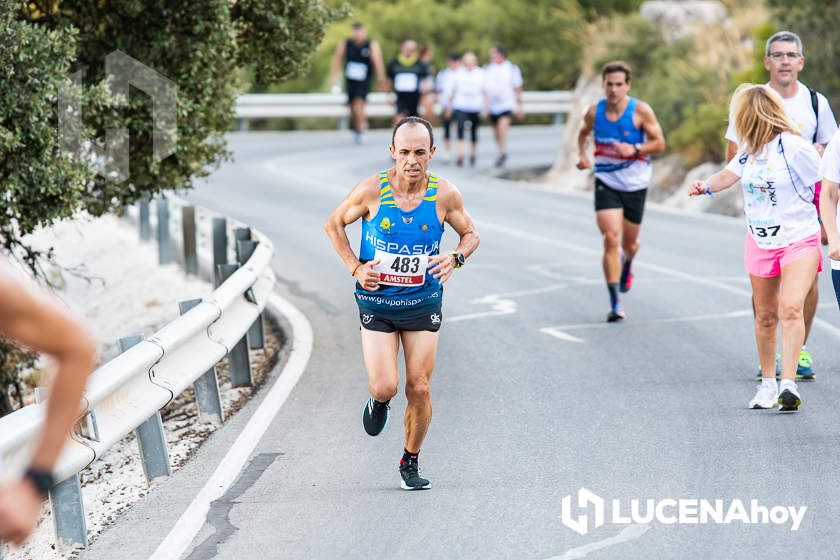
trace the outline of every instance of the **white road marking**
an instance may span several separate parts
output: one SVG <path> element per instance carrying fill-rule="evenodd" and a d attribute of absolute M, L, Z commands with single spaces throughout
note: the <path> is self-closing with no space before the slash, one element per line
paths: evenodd
<path fill-rule="evenodd" d="M 645 262 L 634 261 L 635 265 L 695 284 L 705 285 L 711 287 L 737 295 L 752 298 L 751 290 L 730 285 L 710 277 L 704 277 L 686 273 L 675 269 Z M 480 222 L 479 229 L 494 230 L 512 236 L 562 248 L 582 254 L 600 257 L 601 253 L 595 250 L 555 239 L 523 231 L 519 229 L 501 225 L 496 223 Z M 840 328 L 816 317 L 813 324 L 823 329 L 840 340 Z"/>
<path fill-rule="evenodd" d="M 709 314 L 681 317 L 663 318 L 644 320 L 634 320 L 633 325 L 639 325 L 663 323 L 693 322 L 697 321 L 714 320 L 745 317 L 752 317 L 752 310 L 744 310 L 731 312 L 713 314 Z M 553 332 L 547 331 L 564 331 L 568 330 L 607 327 L 612 328 L 614 327 L 605 322 L 595 322 L 589 323 L 562 325 L 542 328 L 541 332 L 553 335 Z"/>
<path fill-rule="evenodd" d="M 177 521 L 167 536 L 150 557 L 155 560 L 177 560 L 187 551 L 195 537 L 204 525 L 212 503 L 224 495 L 239 475 L 247 460 L 288 397 L 307 366 L 313 346 L 313 334 L 311 326 L 304 314 L 288 301 L 272 292 L 268 304 L 277 313 L 283 315 L 292 326 L 292 348 L 287 362 L 271 389 L 201 490 Z"/>
<path fill-rule="evenodd" d="M 606 548 L 632 540 L 638 539 L 646 533 L 650 528 L 649 524 L 642 525 L 634 524 L 626 527 L 616 535 L 605 539 L 567 550 L 563 555 L 549 558 L 546 560 L 578 560 L 584 558 L 591 553 Z"/>
<path fill-rule="evenodd" d="M 514 314 L 518 307 L 516 302 L 510 299 L 505 299 L 498 295 L 491 295 L 472 301 L 472 303 L 483 304 L 491 304 L 491 310 L 489 311 L 466 314 L 450 317 L 445 319 L 446 322 L 455 322 L 479 318 L 494 316 Z"/>
<path fill-rule="evenodd" d="M 547 327 L 540 329 L 540 332 L 550 335 L 561 340 L 572 342 L 580 343 L 584 343 L 585 340 L 571 335 L 562 331 L 555 327 Z"/>

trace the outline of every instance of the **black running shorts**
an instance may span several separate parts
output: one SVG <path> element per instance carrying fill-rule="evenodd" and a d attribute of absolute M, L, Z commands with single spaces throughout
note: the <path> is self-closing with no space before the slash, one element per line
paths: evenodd
<path fill-rule="evenodd" d="M 624 218 L 628 221 L 635 224 L 641 224 L 643 216 L 645 202 L 647 189 L 630 192 L 621 191 L 608 186 L 599 179 L 595 178 L 595 211 L 610 209 L 623 209 Z"/>
<path fill-rule="evenodd" d="M 370 89 L 370 82 L 363 82 L 347 80 L 345 81 L 348 100 L 348 103 L 358 99 L 365 101 Z"/>
<path fill-rule="evenodd" d="M 512 117 L 513 113 L 513 112 L 509 110 L 496 114 L 491 114 L 490 117 L 491 122 L 495 125 L 501 118 L 508 117 Z"/>
<path fill-rule="evenodd" d="M 420 93 L 408 92 L 410 93 L 396 93 L 396 113 L 406 116 L 419 116 L 418 111 L 418 106 L 420 98 Z"/>
<path fill-rule="evenodd" d="M 440 328 L 442 321 L 441 305 L 436 305 L 417 312 L 410 311 L 386 312 L 376 311 L 359 307 L 359 314 L 361 326 L 367 330 L 389 333 L 401 331 L 424 331 L 437 332 Z"/>

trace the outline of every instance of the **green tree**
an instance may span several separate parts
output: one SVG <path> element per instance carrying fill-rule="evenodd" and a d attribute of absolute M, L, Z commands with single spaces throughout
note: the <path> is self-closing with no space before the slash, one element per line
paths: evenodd
<path fill-rule="evenodd" d="M 0 91 L 0 193 L 5 207 L 0 216 L 0 241 L 7 250 L 26 263 L 38 276 L 41 258 L 50 257 L 31 250 L 21 238 L 35 230 L 83 210 L 97 216 L 155 193 L 190 187 L 195 178 L 208 175 L 228 154 L 223 136 L 232 123 L 234 99 L 239 90 L 238 69 L 247 66 L 263 80 L 284 80 L 304 71 L 328 24 L 343 13 L 319 0 L 207 0 L 196 5 L 170 0 L 0 0 L 0 71 L 4 84 Z M 175 83 L 177 90 L 177 142 L 172 155 L 158 162 L 153 153 L 153 102 L 149 96 L 134 90 L 127 104 L 111 93 L 105 74 L 106 55 L 121 50 Z M 61 150 L 57 129 L 60 111 L 67 110 L 61 93 L 76 89 L 83 112 L 83 137 L 102 137 L 108 128 L 130 130 L 130 178 L 123 182 L 108 181 L 89 166 L 90 159 L 76 159 Z M 0 345 L 0 402 L 10 379 L 16 379 L 20 367 L 28 364 L 27 355 L 4 343 Z M 74 87 L 67 78 L 75 72 L 84 71 L 84 85 Z"/>
<path fill-rule="evenodd" d="M 494 43 L 502 42 L 508 47 L 510 59 L 520 66 L 528 89 L 540 90 L 572 87 L 578 75 L 579 66 L 581 25 L 584 21 L 584 12 L 576 0 L 545 0 L 498 2 L 491 0 L 404 0 L 397 3 L 384 0 L 354 0 L 352 17 L 331 25 L 308 73 L 281 86 L 257 82 L 255 90 L 294 92 L 325 91 L 328 87 L 330 60 L 337 44 L 349 36 L 351 20 L 365 23 L 370 37 L 380 42 L 386 62 L 396 54 L 401 40 L 411 37 L 421 43 L 431 44 L 435 48 L 434 65 L 439 68 L 443 67 L 450 52 L 474 51 L 483 63 L 487 61 L 487 52 Z"/>

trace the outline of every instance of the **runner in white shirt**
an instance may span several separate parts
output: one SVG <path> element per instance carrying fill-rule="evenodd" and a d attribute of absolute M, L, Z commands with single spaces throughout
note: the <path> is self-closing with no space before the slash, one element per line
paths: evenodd
<path fill-rule="evenodd" d="M 438 98 L 442 106 L 442 112 L 441 119 L 444 132 L 444 144 L 443 163 L 449 163 L 451 151 L 451 139 L 450 130 L 452 122 L 452 113 L 447 111 L 451 106 L 449 100 L 451 92 L 452 82 L 455 72 L 460 68 L 461 60 L 461 56 L 458 52 L 449 54 L 448 67 L 442 70 L 437 74 L 435 88 L 438 94 Z"/>
<path fill-rule="evenodd" d="M 462 59 L 462 66 L 453 76 L 449 95 L 450 115 L 454 114 L 454 119 L 457 123 L 457 153 L 456 164 L 462 167 L 464 158 L 464 137 L 465 129 L 469 127 L 471 138 L 470 165 L 475 166 L 477 151 L 477 135 L 481 113 L 486 112 L 487 100 L 484 70 L 478 66 L 478 61 L 475 53 L 467 52 Z"/>
<path fill-rule="evenodd" d="M 797 79 L 799 72 L 803 69 L 805 60 L 800 38 L 795 34 L 788 31 L 779 31 L 766 41 L 764 64 L 769 73 L 770 80 L 767 85 L 774 89 L 782 98 L 785 111 L 803 138 L 812 142 L 821 155 L 825 147 L 838 128 L 832 111 L 826 98 L 821 94 L 809 88 Z M 818 276 L 815 276 L 812 286 L 805 303 L 805 342 L 807 342 L 815 314 L 819 298 L 818 287 Z M 798 361 L 797 372 L 797 379 L 814 379 L 814 373 L 812 365 L 813 361 L 808 349 L 803 344 Z M 727 152 L 727 160 L 731 160 L 738 148 L 738 136 L 731 121 L 725 136 L 728 141 Z M 820 183 L 816 182 L 814 203 L 819 211 Z M 824 232 L 821 241 L 826 244 Z"/>
<path fill-rule="evenodd" d="M 838 303 L 840 307 L 840 226 L 838 208 L 838 202 L 840 202 L 840 155 L 840 132 L 837 132 L 827 146 L 824 153 L 821 166 L 822 186 L 822 195 L 820 201 L 821 213 L 824 219 L 823 224 L 828 240 L 828 251 L 831 262 L 833 284 Z"/>
<path fill-rule="evenodd" d="M 497 167 L 504 166 L 507 156 L 507 132 L 514 114 L 519 121 L 523 118 L 522 100 L 523 79 L 519 67 L 507 60 L 507 50 L 503 45 L 498 44 L 490 49 L 489 53 L 491 62 L 485 66 L 489 99 L 489 106 L 490 118 L 494 128 L 496 142 L 498 146 L 498 156 L 496 162 Z"/>
<path fill-rule="evenodd" d="M 786 114 L 781 97 L 770 86 L 745 84 L 738 88 L 733 96 L 731 113 L 741 141 L 741 148 L 725 168 L 705 181 L 694 181 L 689 190 L 689 196 L 706 194 L 710 196 L 741 181 L 747 225 L 744 262 L 751 281 L 755 314 L 755 337 L 762 370 L 762 381 L 748 407 L 755 409 L 771 408 L 778 402 L 780 412 L 795 412 L 802 402 L 794 380 L 798 356 L 805 334 L 803 306 L 815 274 L 821 269 L 820 231 L 813 199 L 813 186 L 819 178 L 819 154 L 809 140 L 800 136 L 796 126 Z M 782 326 L 781 386 L 777 386 L 775 375 L 775 358 L 778 323 Z"/>

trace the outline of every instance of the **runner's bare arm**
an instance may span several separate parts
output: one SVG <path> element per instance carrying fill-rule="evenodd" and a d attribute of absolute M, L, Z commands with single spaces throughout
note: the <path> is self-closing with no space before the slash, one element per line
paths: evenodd
<path fill-rule="evenodd" d="M 654 154 L 658 154 L 664 152 L 666 144 L 665 143 L 664 134 L 652 108 L 647 103 L 641 102 L 637 105 L 636 113 L 640 116 L 640 127 L 644 132 L 646 136 L 645 142 L 641 144 L 639 153 L 643 155 Z"/>
<path fill-rule="evenodd" d="M 345 55 L 346 45 L 346 41 L 341 41 L 337 46 L 332 61 L 331 65 L 330 84 L 337 85 L 342 62 Z"/>
<path fill-rule="evenodd" d="M 840 261 L 840 234 L 837 227 L 837 205 L 840 198 L 840 185 L 823 177 L 822 184 L 822 188 L 820 196 L 820 209 L 829 247 L 829 257 L 834 260 Z"/>
<path fill-rule="evenodd" d="M 443 222 L 448 223 L 459 236 L 459 242 L 455 250 L 467 258 L 475 252 L 480 244 L 480 240 L 473 221 L 464 206 L 463 199 L 458 189 L 448 181 L 442 180 L 438 192 L 438 198 L 439 215 Z M 456 263 L 453 255 L 446 253 L 429 258 L 430 265 L 429 272 L 443 283 L 452 275 Z"/>
<path fill-rule="evenodd" d="M 587 169 L 593 167 L 587 154 L 587 147 L 590 136 L 594 129 L 595 111 L 596 107 L 593 105 L 588 108 L 584 114 L 583 121 L 578 136 L 579 160 L 577 164 L 577 169 Z"/>
<path fill-rule="evenodd" d="M 381 91 L 386 91 L 387 84 L 387 80 L 381 48 L 377 41 L 371 41 L 371 58 L 377 78 L 378 86 Z"/>
<path fill-rule="evenodd" d="M 40 352 L 51 355 L 57 362 L 58 370 L 50 390 L 45 419 L 29 467 L 42 472 L 52 472 L 58 456 L 79 413 L 80 403 L 86 380 L 94 365 L 96 350 L 93 340 L 63 307 L 26 286 L 15 278 L 15 273 L 0 262 L 0 332 Z M 0 541 L 7 541 L 20 545 L 28 538 L 39 519 L 43 497 L 38 489 L 29 479 L 19 479 L 0 486 Z"/>
<path fill-rule="evenodd" d="M 727 140 L 726 157 L 727 162 L 731 161 L 733 157 L 737 154 L 738 147 L 736 143 L 730 140 Z"/>
<path fill-rule="evenodd" d="M 351 247 L 345 230 L 346 226 L 370 215 L 371 209 L 379 197 L 378 176 L 371 176 L 355 186 L 348 195 L 333 211 L 326 220 L 324 228 L 340 258 L 344 261 L 350 273 L 358 278 L 359 270 L 372 268 L 372 266 L 360 266 L 360 261 Z"/>
<path fill-rule="evenodd" d="M 87 377 L 94 365 L 96 347 L 92 339 L 81 326 L 62 306 L 42 295 L 36 293 L 14 277 L 14 272 L 0 266 L 0 331 L 12 339 L 20 342 L 36 351 L 50 355 L 57 361 L 58 371 L 50 391 L 52 397 L 48 399 L 46 420 L 31 463 L 33 467 L 44 470 L 51 470 L 78 415 L 80 401 Z"/>
<path fill-rule="evenodd" d="M 706 194 L 707 185 L 711 193 L 719 192 L 728 188 L 735 184 L 741 178 L 727 169 L 723 169 L 714 174 L 704 181 L 698 179 L 692 183 L 689 188 L 688 196 L 696 196 Z"/>

